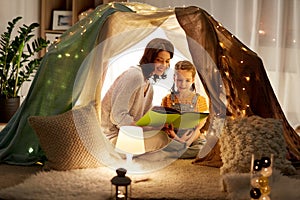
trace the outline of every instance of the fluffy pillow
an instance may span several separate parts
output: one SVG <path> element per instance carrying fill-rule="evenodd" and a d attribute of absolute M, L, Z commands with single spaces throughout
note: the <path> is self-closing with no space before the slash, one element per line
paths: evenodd
<path fill-rule="evenodd" d="M 71 110 L 59 115 L 53 116 L 30 116 L 28 119 L 29 123 L 33 128 L 39 139 L 40 145 L 44 152 L 47 158 L 47 161 L 44 167 L 56 170 L 66 170 L 82 168 L 93 168 L 103 166 L 90 152 L 100 150 L 96 148 L 101 148 L 103 142 L 101 136 L 100 127 L 94 106 L 88 105 L 89 106 L 84 106 Z"/>
<path fill-rule="evenodd" d="M 262 118 L 258 116 L 251 116 L 242 118 L 232 119 L 229 116 L 225 121 L 220 138 L 220 143 L 221 157 L 223 162 L 223 166 L 220 169 L 221 174 L 232 172 L 237 173 L 244 173 L 250 171 L 251 163 L 251 155 L 253 154 L 257 157 L 274 155 L 274 160 L 273 167 L 279 169 L 282 173 L 289 174 L 295 174 L 295 168 L 291 164 L 291 162 L 286 159 L 287 152 L 285 140 L 283 136 L 283 131 L 282 122 L 279 120 L 271 118 Z"/>

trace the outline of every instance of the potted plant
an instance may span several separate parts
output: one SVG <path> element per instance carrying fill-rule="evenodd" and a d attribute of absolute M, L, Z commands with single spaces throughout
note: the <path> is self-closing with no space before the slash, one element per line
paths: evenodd
<path fill-rule="evenodd" d="M 20 100 L 19 91 L 24 82 L 30 81 L 30 79 L 35 73 L 40 64 L 42 58 L 38 54 L 42 49 L 47 47 L 50 42 L 40 37 L 34 39 L 34 30 L 40 25 L 37 23 L 33 23 L 28 26 L 24 24 L 18 29 L 15 37 L 13 39 L 13 32 L 15 27 L 17 23 L 22 17 L 18 16 L 8 23 L 7 30 L 1 34 L 0 43 L 0 122 L 8 122 L 9 120 L 16 111 L 20 104 Z"/>

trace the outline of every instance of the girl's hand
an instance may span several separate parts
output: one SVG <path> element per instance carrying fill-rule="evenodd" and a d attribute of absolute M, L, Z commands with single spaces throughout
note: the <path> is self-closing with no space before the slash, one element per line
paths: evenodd
<path fill-rule="evenodd" d="M 197 128 L 196 130 L 190 130 L 186 131 L 186 132 L 181 138 L 181 140 L 185 142 L 188 145 L 186 146 L 190 146 L 199 136 L 200 138 L 200 132 Z"/>
<path fill-rule="evenodd" d="M 175 138 L 177 136 L 174 130 L 174 128 L 173 124 L 165 124 L 162 130 L 166 132 L 170 138 Z"/>
<path fill-rule="evenodd" d="M 181 139 L 184 141 L 188 141 L 193 135 L 193 131 L 191 130 L 186 131 L 182 136 Z"/>

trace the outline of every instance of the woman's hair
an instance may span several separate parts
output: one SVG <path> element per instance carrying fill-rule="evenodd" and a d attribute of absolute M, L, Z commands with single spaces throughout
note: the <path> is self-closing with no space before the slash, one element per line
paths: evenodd
<path fill-rule="evenodd" d="M 165 39 L 161 38 L 154 38 L 156 39 L 152 39 L 147 45 L 144 51 L 144 53 L 139 63 L 142 70 L 143 74 L 146 79 L 148 79 L 151 77 L 152 73 L 155 69 L 154 62 L 158 55 L 160 51 L 167 51 L 170 53 L 170 57 L 172 60 L 174 52 L 174 48 L 173 44 L 169 41 Z M 153 78 L 155 82 L 156 80 L 160 78 L 156 75 L 155 74 Z M 165 73 L 160 77 L 163 79 L 167 78 Z"/>
<path fill-rule="evenodd" d="M 175 65 L 175 71 L 178 70 L 184 70 L 192 72 L 192 77 L 195 78 L 196 74 L 196 69 L 194 65 L 189 61 L 188 60 L 184 60 L 182 61 L 178 61 Z M 191 86 L 190 90 L 193 91 L 197 90 L 196 89 L 195 84 L 194 82 Z M 173 92 L 175 92 L 175 84 L 173 84 L 172 89 Z"/>

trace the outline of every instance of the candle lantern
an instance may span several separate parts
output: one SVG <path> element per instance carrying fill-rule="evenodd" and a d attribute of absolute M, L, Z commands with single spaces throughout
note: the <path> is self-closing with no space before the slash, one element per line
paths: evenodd
<path fill-rule="evenodd" d="M 126 200 L 131 198 L 131 180 L 129 177 L 125 176 L 127 171 L 127 170 L 123 168 L 119 168 L 115 171 L 117 172 L 117 176 L 113 177 L 111 180 L 112 187 L 111 192 L 112 199 L 121 200 Z"/>

